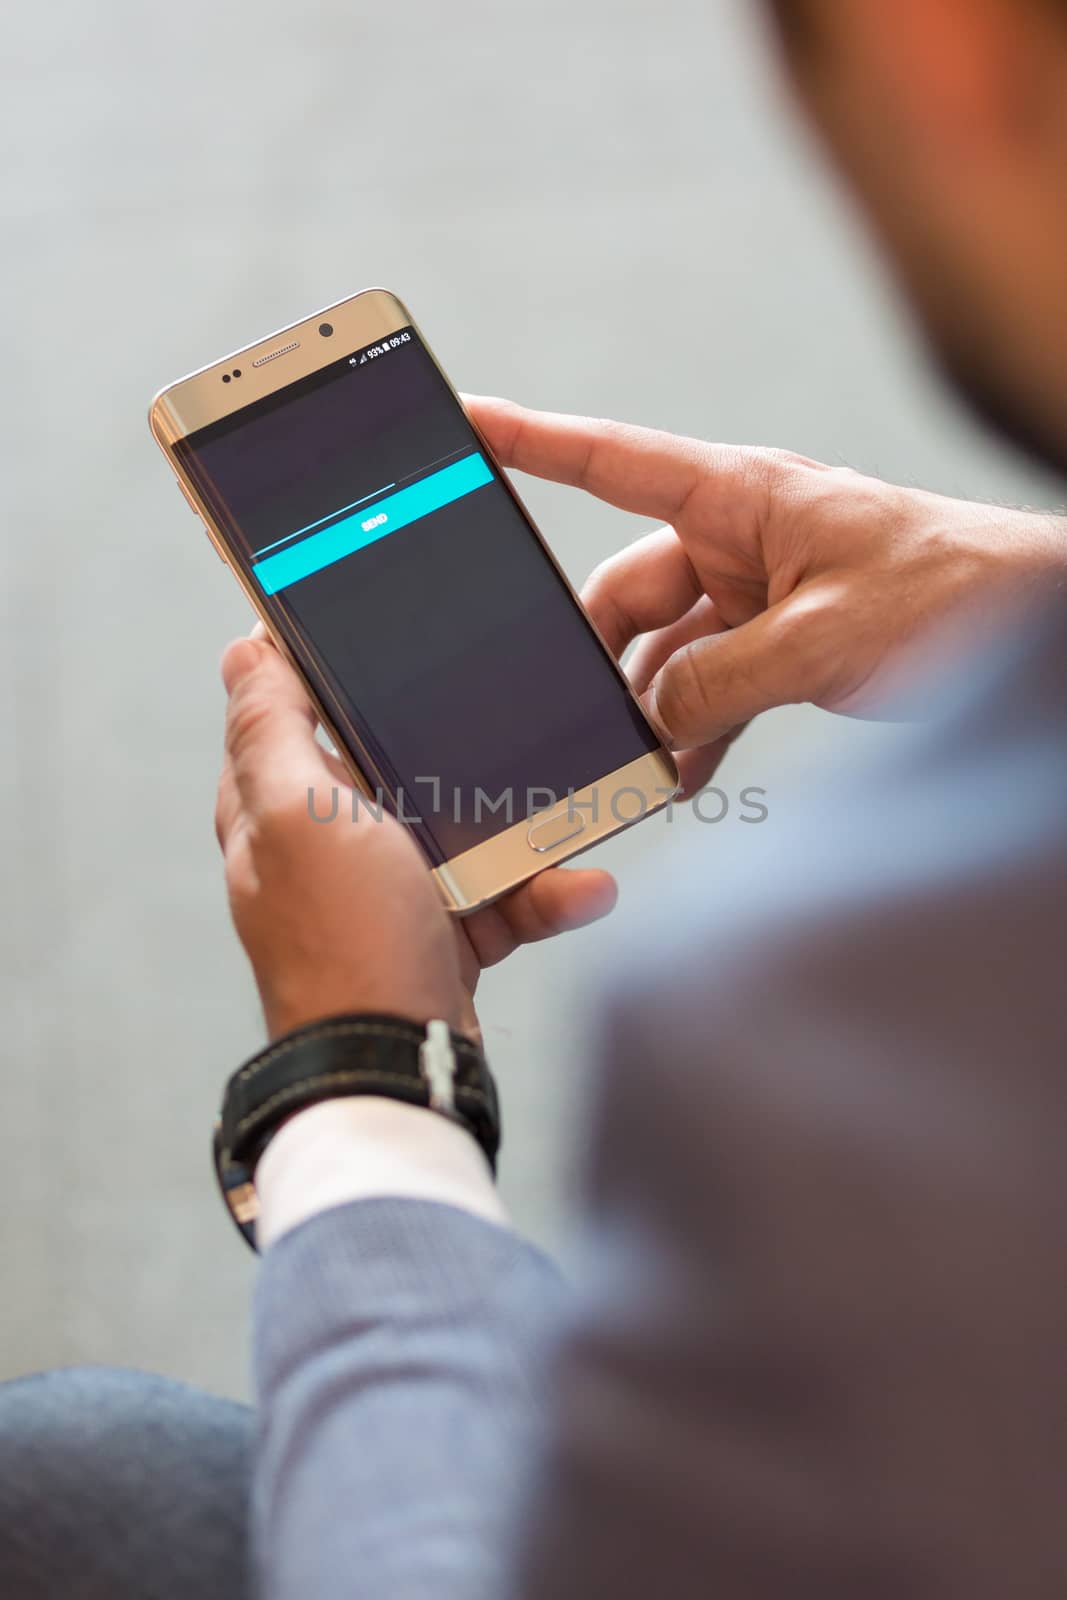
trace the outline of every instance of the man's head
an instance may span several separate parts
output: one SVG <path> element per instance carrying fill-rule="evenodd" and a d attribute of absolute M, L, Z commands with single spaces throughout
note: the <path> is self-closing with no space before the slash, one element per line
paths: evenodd
<path fill-rule="evenodd" d="M 767 0 L 779 27 L 791 76 L 806 108 L 861 201 L 947 369 L 978 408 L 1023 444 L 1063 466 L 1067 457 L 1067 0 Z"/>

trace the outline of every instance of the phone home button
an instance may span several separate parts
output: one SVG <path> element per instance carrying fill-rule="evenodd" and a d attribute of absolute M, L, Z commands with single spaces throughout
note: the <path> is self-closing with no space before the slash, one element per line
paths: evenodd
<path fill-rule="evenodd" d="M 528 846 L 539 853 L 546 852 L 579 834 L 585 828 L 585 818 L 573 811 L 568 805 L 546 816 L 539 817 L 531 823 L 527 831 Z"/>

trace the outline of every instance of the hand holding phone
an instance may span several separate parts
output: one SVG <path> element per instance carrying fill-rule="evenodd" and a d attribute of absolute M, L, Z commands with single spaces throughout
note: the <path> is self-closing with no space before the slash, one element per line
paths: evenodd
<path fill-rule="evenodd" d="M 616 901 L 610 875 L 598 870 L 549 869 L 499 901 L 462 920 L 449 917 L 409 831 L 387 815 L 357 827 L 316 827 L 306 818 L 305 799 L 308 786 L 346 785 L 346 773 L 315 739 L 316 716 L 298 676 L 269 642 L 255 638 L 232 644 L 222 662 L 229 697 L 225 757 L 216 816 L 234 922 L 253 966 L 271 1038 L 321 1017 L 355 1011 L 393 1013 L 422 1023 L 437 1016 L 475 1037 L 479 1031 L 472 998 L 481 971 L 526 944 L 607 915 Z"/>
<path fill-rule="evenodd" d="M 728 745 L 750 720 L 776 707 L 808 703 L 839 714 L 874 719 L 923 716 L 949 665 L 992 650 L 1043 589 L 1062 586 L 1065 563 L 1064 517 L 981 504 L 899 486 L 783 450 L 716 444 L 614 421 L 533 411 L 505 400 L 470 399 L 474 420 L 504 466 L 583 489 L 612 505 L 664 524 L 622 548 L 599 567 L 583 590 L 583 602 L 607 645 L 619 656 L 634 643 L 627 676 L 676 753 L 684 794 L 693 794 L 709 781 Z"/>
<path fill-rule="evenodd" d="M 618 668 L 399 299 L 372 289 L 167 387 L 152 404 L 151 426 L 185 493 L 275 641 L 294 667 L 353 779 L 371 804 L 404 821 L 430 865 L 447 908 L 465 914 L 669 803 L 678 772 Z"/>

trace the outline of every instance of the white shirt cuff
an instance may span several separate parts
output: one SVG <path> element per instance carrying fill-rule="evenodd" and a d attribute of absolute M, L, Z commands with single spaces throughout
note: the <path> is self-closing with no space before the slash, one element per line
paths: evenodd
<path fill-rule="evenodd" d="M 454 1205 L 492 1222 L 508 1225 L 508 1215 L 499 1198 L 486 1158 L 473 1137 L 456 1123 L 433 1111 L 376 1096 L 354 1096 L 323 1102 L 295 1115 L 273 1138 L 255 1171 L 258 1203 L 257 1241 L 262 1252 L 293 1228 L 321 1212 L 356 1200 L 392 1196 L 425 1200 Z"/>

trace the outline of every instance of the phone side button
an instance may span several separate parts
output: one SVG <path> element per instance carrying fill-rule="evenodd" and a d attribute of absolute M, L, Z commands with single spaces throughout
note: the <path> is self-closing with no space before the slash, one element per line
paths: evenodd
<path fill-rule="evenodd" d="M 532 823 L 527 830 L 527 841 L 532 850 L 543 853 L 572 838 L 585 829 L 585 818 L 568 809 L 564 809 L 545 818 L 541 818 Z"/>
<path fill-rule="evenodd" d="M 207 537 L 220 561 L 226 564 L 225 556 L 223 554 L 210 530 L 208 529 L 207 525 L 202 522 L 201 524 Z"/>

